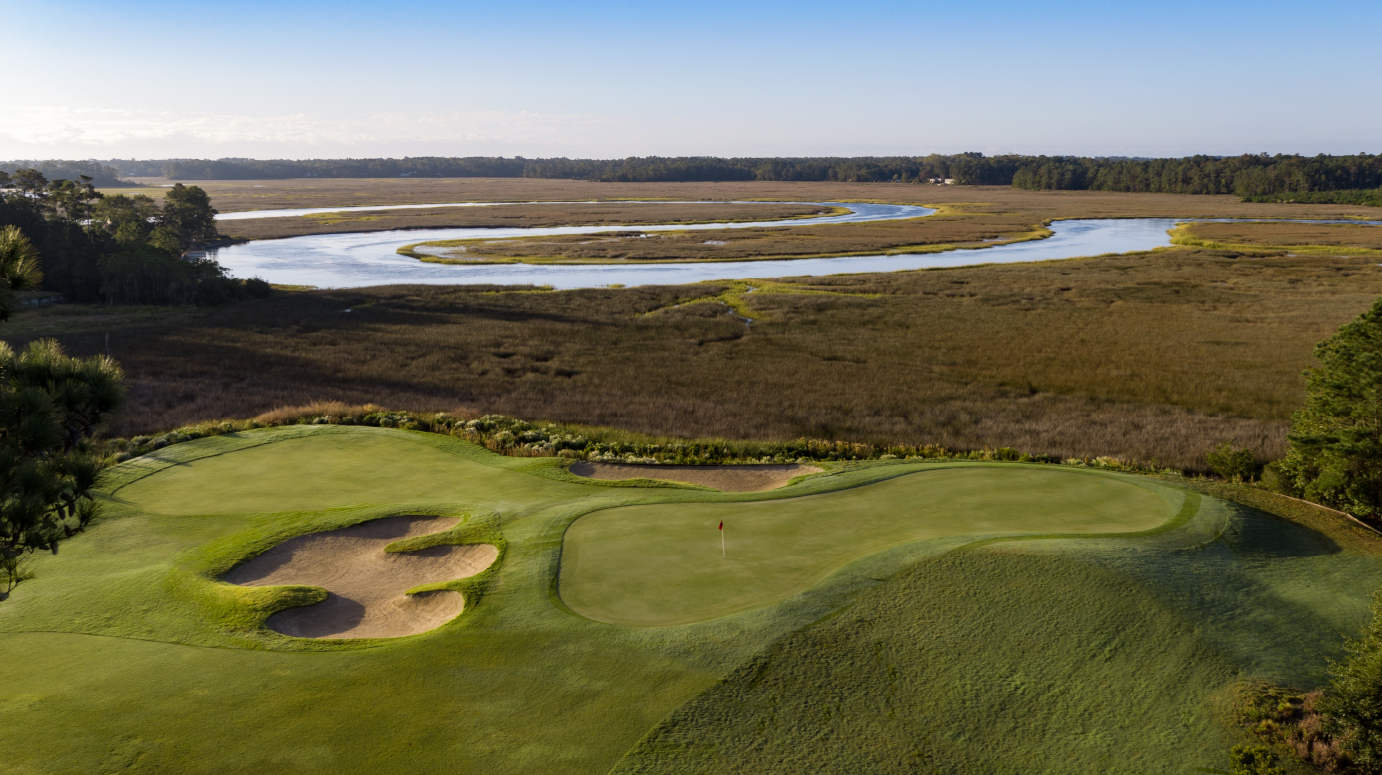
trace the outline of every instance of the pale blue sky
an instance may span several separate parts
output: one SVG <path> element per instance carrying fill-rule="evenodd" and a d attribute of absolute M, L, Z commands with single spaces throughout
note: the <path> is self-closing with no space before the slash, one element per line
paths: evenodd
<path fill-rule="evenodd" d="M 921 3 L 709 2 L 656 5 L 628 3 L 303 2 L 0 0 L 8 66 L 0 83 L 0 158 L 305 157 L 436 155 L 616 157 L 632 155 L 870 155 L 965 151 L 1116 155 L 1382 152 L 1382 77 L 1376 50 L 1382 27 L 1382 2 Z"/>

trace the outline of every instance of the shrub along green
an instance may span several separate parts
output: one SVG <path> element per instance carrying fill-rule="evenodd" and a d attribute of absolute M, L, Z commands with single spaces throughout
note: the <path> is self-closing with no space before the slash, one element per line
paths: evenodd
<path fill-rule="evenodd" d="M 1244 448 L 1234 448 L 1230 442 L 1224 442 L 1207 454 L 1206 459 L 1210 469 L 1216 474 L 1226 479 L 1236 479 L 1242 481 L 1248 481 L 1254 478 L 1260 472 L 1261 468 L 1251 450 Z"/>
<path fill-rule="evenodd" d="M 1287 752 L 1296 759 L 1328 772 L 1349 772 L 1349 759 L 1328 729 L 1329 724 L 1318 708 L 1323 695 L 1321 690 L 1304 692 L 1275 685 L 1267 681 L 1251 680 L 1237 687 L 1233 693 L 1233 709 L 1238 721 L 1256 737 L 1279 750 Z"/>
<path fill-rule="evenodd" d="M 476 443 L 493 452 L 510 457 L 557 457 L 595 462 L 686 465 L 851 462 L 874 460 L 919 459 L 1021 462 L 1056 464 L 1095 469 L 1180 476 L 1185 472 L 1149 463 L 1106 456 L 1061 458 L 1025 452 L 1008 447 L 956 450 L 939 445 L 882 445 L 813 439 L 769 442 L 654 437 L 623 430 L 561 423 L 534 422 L 501 415 L 467 417 L 444 413 L 420 413 L 386 410 L 372 405 L 350 406 L 334 402 L 277 410 L 249 420 L 203 422 L 164 433 L 107 441 L 107 453 L 118 463 L 177 443 L 249 429 L 298 424 L 360 425 L 439 433 Z"/>
<path fill-rule="evenodd" d="M 1373 618 L 1358 638 L 1347 641 L 1348 658 L 1331 665 L 1331 683 L 1318 707 L 1326 719 L 1329 730 L 1358 769 L 1367 773 L 1382 772 L 1382 595 L 1375 595 L 1371 605 Z"/>
<path fill-rule="evenodd" d="M 1230 751 L 1231 775 L 1285 775 L 1285 771 L 1277 764 L 1277 755 L 1266 748 L 1261 746 L 1236 745 Z"/>

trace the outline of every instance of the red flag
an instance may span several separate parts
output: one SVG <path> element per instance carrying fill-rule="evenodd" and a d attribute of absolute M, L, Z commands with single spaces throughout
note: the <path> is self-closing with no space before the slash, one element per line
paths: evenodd
<path fill-rule="evenodd" d="M 723 530 L 723 521 L 720 521 L 718 530 Z"/>

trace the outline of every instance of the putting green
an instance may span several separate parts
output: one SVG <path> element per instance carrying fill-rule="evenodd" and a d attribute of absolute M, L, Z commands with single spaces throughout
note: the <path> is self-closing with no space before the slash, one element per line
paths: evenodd
<path fill-rule="evenodd" d="M 630 626 L 666 626 L 701 621 L 778 602 L 808 589 L 846 563 L 905 542 L 958 535 L 1131 532 L 1155 528 L 1173 517 L 1176 505 L 1159 494 L 1121 479 L 1092 473 L 1044 469 L 948 468 L 910 474 L 859 488 L 805 497 L 756 502 L 638 505 L 597 511 L 574 522 L 565 535 L 560 574 L 560 597 L 571 609 L 594 620 Z M 721 557 L 719 522 L 725 522 L 725 558 Z"/>

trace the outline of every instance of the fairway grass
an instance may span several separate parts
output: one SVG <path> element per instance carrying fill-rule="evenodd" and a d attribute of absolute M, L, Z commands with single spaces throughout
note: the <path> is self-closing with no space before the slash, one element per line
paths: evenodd
<path fill-rule="evenodd" d="M 1032 465 L 896 461 L 838 464 L 772 492 L 736 493 L 580 479 L 555 458 L 507 458 L 442 435 L 379 428 L 301 425 L 228 434 L 169 446 L 108 471 L 106 514 L 54 553 L 34 557 L 34 575 L 0 603 L 0 663 L 7 665 L 0 702 L 0 742 L 6 774 L 107 773 L 392 775 L 653 772 L 671 773 L 927 771 L 1022 773 L 1117 772 L 1109 757 L 1122 752 L 1132 772 L 1182 772 L 1223 765 L 1224 748 L 1237 734 L 1212 713 L 1216 697 L 1247 676 L 1314 688 L 1323 680 L 1325 661 L 1366 618 L 1366 597 L 1382 578 L 1371 536 L 1334 541 L 1327 513 L 1315 529 L 1183 489 L 1173 481 Z M 714 563 L 719 513 L 724 511 L 730 553 L 749 550 L 754 519 L 791 538 L 789 515 L 806 524 L 792 553 L 813 560 L 815 579 L 787 597 L 690 624 L 630 627 L 600 622 L 572 611 L 558 582 L 566 533 L 620 514 L 654 514 L 670 528 L 707 533 Z M 430 632 L 397 638 L 320 640 L 287 637 L 263 626 L 270 615 L 322 599 L 320 589 L 294 586 L 238 587 L 221 580 L 229 569 L 295 537 L 401 515 L 457 519 L 454 529 L 391 544 L 396 552 L 447 544 L 492 544 L 498 559 L 478 576 L 426 587 L 463 593 L 462 615 Z M 678 569 L 670 564 L 642 578 L 654 587 Z M 685 596 L 709 597 L 721 588 L 711 582 Z M 830 513 L 848 514 L 847 530 L 830 522 Z M 928 519 L 945 530 L 908 532 Z"/>
<path fill-rule="evenodd" d="M 796 499 L 749 503 L 646 505 L 600 511 L 577 520 L 567 532 L 562 556 L 560 596 L 575 611 L 596 620 L 629 626 L 667 626 L 704 620 L 780 601 L 809 588 L 842 565 L 900 543 L 943 537 L 1027 533 L 1091 533 L 1130 532 L 1154 528 L 1173 517 L 1182 498 L 1101 474 L 1075 471 L 954 467 L 915 473 L 857 489 Z M 723 559 L 717 524 L 725 524 Z"/>
<path fill-rule="evenodd" d="M 548 480 L 481 466 L 440 449 L 419 444 L 406 433 L 355 433 L 317 434 L 263 445 L 176 466 L 122 488 L 117 495 L 121 502 L 141 512 L 173 515 L 222 514 L 316 510 L 349 506 L 368 506 L 410 501 L 435 502 L 472 501 L 502 508 L 514 503 L 556 497 L 568 487 Z"/>

